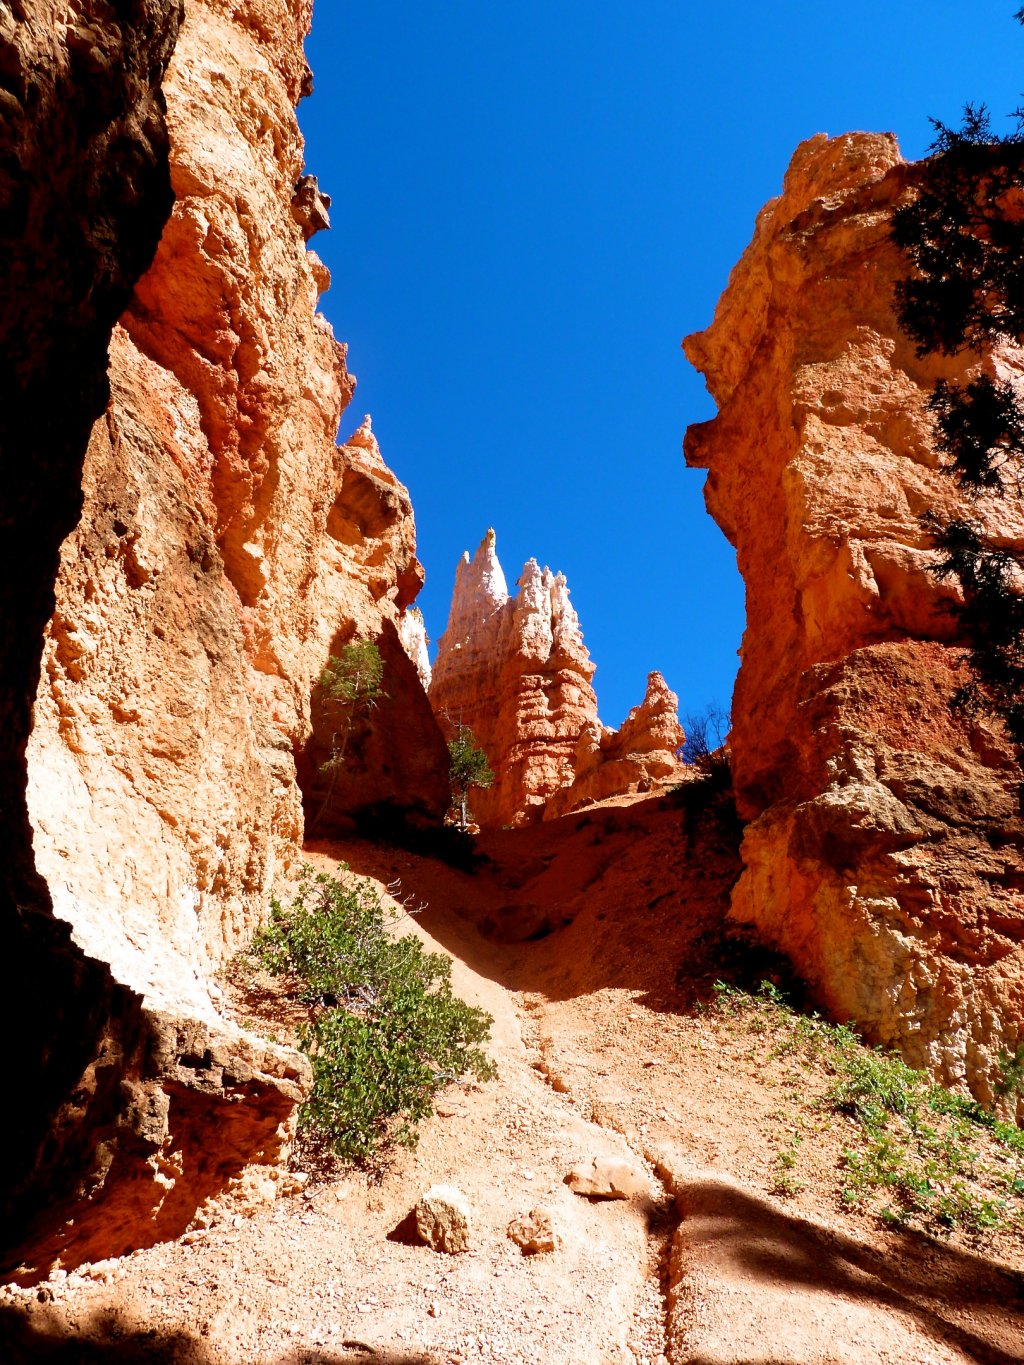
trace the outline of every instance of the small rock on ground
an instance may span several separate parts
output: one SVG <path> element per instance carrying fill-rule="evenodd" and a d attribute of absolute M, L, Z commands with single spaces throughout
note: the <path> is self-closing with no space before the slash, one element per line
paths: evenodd
<path fill-rule="evenodd" d="M 415 1217 L 418 1234 L 427 1245 L 437 1252 L 455 1254 L 468 1251 L 470 1238 L 470 1209 L 466 1197 L 454 1186 L 434 1185 L 422 1196 L 415 1207 Z"/>
<path fill-rule="evenodd" d="M 649 1192 L 647 1182 L 641 1174 L 624 1159 L 598 1156 L 573 1168 L 565 1178 L 565 1182 L 573 1192 L 581 1196 L 594 1199 L 629 1199 Z"/>
<path fill-rule="evenodd" d="M 538 1207 L 509 1224 L 507 1236 L 520 1247 L 524 1255 L 556 1252 L 561 1246 L 561 1239 L 555 1231 L 551 1211 L 543 1207 Z"/>

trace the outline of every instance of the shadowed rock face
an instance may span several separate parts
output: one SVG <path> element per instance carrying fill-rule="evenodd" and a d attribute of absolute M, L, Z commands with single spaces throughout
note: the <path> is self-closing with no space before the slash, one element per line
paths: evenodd
<path fill-rule="evenodd" d="M 949 700 L 965 678 L 963 642 L 946 610 L 951 594 L 928 570 L 934 558 L 918 520 L 926 509 L 964 512 L 951 480 L 940 470 L 925 402 L 937 379 L 980 372 L 1021 377 L 1024 355 L 1009 347 L 982 358 L 919 359 L 893 316 L 893 287 L 907 266 L 889 238 L 891 210 L 913 189 L 915 175 L 890 136 L 855 135 L 805 142 L 795 155 L 781 196 L 761 212 L 751 244 L 731 277 L 709 330 L 686 339 L 686 354 L 705 375 L 720 415 L 686 433 L 687 461 L 708 470 L 707 506 L 734 546 L 747 591 L 747 625 L 733 707 L 731 751 L 739 808 L 750 821 L 743 845 L 745 872 L 733 896 L 732 913 L 786 950 L 835 1016 L 857 1021 L 873 1040 L 897 1047 L 910 1062 L 990 1100 L 1001 1050 L 1015 1050 L 1024 1008 L 1024 836 L 1014 800 L 1021 774 L 997 728 L 950 711 Z M 972 506 L 999 539 L 1019 544 L 1024 531 L 1017 507 L 983 502 Z"/>
<path fill-rule="evenodd" d="M 440 640 L 430 688 L 431 703 L 443 726 L 467 725 L 486 754 L 496 777 L 491 788 L 471 793 L 472 811 L 480 825 L 521 824 L 562 814 L 594 800 L 650 788 L 652 780 L 674 775 L 680 767 L 674 752 L 684 740 L 677 716 L 678 701 L 659 674 L 650 674 L 646 697 L 617 732 L 601 725 L 591 681 L 595 672 L 564 577 L 528 560 L 517 583 L 518 593 L 511 598 L 496 552 L 494 531 L 489 529 L 471 561 L 467 551 L 459 563 L 447 628 Z"/>
<path fill-rule="evenodd" d="M 11 901 L 40 907 L 40 962 L 24 973 L 36 998 L 12 1032 L 40 1039 L 29 1061 L 49 1088 L 23 1135 L 18 1168 L 55 1196 L 63 1179 L 70 1204 L 54 1197 L 27 1250 L 35 1262 L 109 1255 L 180 1232 L 200 1204 L 254 1162 L 273 1168 L 285 1150 L 308 1069 L 301 1056 L 245 1034 L 220 1018 L 214 972 L 265 916 L 273 881 L 297 862 L 304 824 L 296 763 L 312 739 L 311 695 L 330 650 L 351 637 L 381 639 L 389 704 L 374 717 L 373 743 L 406 751 L 406 800 L 439 814 L 446 798 L 446 753 L 417 674 L 397 638 L 401 613 L 422 584 L 408 495 L 383 463 L 367 422 L 347 448 L 334 445 L 339 418 L 355 384 L 316 302 L 330 279 L 305 242 L 326 219 L 326 201 L 303 175 L 303 151 L 293 107 L 310 85 L 301 45 L 311 17 L 306 0 L 188 0 L 184 7 L 141 3 L 80 12 L 73 33 L 42 5 L 30 32 L 47 35 L 52 123 L 23 132 L 24 162 L 11 177 L 32 246 L 13 244 L 15 285 L 5 345 L 39 339 L 39 373 L 28 366 L 19 400 L 43 482 L 25 481 L 17 533 L 31 548 L 3 579 L 23 595 L 4 603 L 24 642 L 6 659 L 14 746 L 4 788 L 17 827 Z M 389 801 L 396 789 L 369 772 L 357 792 L 339 783 L 338 806 Z M 32 866 L 25 803 L 27 793 L 40 880 Z"/>
<path fill-rule="evenodd" d="M 0 302 L 0 444 L 4 469 L 3 533 L 0 537 L 0 617 L 3 621 L 0 775 L 0 954 L 5 1035 L 17 1041 L 8 1060 L 17 1117 L 3 1125 L 4 1217 L 21 1224 L 42 1204 L 58 1204 L 94 1142 L 95 1126 L 118 1111 L 118 1057 L 145 1046 L 147 1032 L 136 995 L 115 981 L 104 964 L 87 956 L 52 913 L 48 888 L 35 870 L 26 800 L 26 751 L 45 625 L 52 612 L 59 548 L 82 510 L 81 469 L 90 429 L 107 398 L 106 351 L 111 328 L 153 253 L 171 204 L 161 78 L 174 46 L 181 13 L 178 0 L 142 0 L 115 10 L 98 0 L 69 5 L 23 0 L 0 12 L 0 235 L 5 283 Z M 107 1075 L 91 1092 L 79 1080 L 102 1066 Z"/>

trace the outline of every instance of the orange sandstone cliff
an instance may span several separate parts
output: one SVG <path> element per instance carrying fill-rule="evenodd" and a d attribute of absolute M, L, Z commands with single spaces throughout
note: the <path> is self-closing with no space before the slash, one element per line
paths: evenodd
<path fill-rule="evenodd" d="M 604 797 L 650 789 L 652 782 L 681 773 L 675 752 L 685 738 L 677 716 L 678 700 L 658 673 L 650 674 L 646 696 L 617 733 L 600 724 L 592 681 L 594 670 L 564 578 L 530 560 L 525 565 L 512 598 L 496 553 L 495 533 L 489 529 L 472 559 L 467 552 L 459 562 L 447 628 L 439 641 L 429 694 L 436 715 L 449 732 L 461 724 L 470 728 L 496 774 L 492 787 L 471 792 L 472 813 L 481 826 L 517 825 L 555 816 Z"/>
<path fill-rule="evenodd" d="M 117 980 L 103 961 L 89 956 L 54 912 L 48 886 L 36 869 L 26 799 L 26 752 L 46 621 L 52 613 L 60 544 L 80 516 L 82 461 L 91 426 L 107 401 L 106 355 L 111 329 L 151 259 L 172 203 L 161 83 L 182 18 L 178 0 L 144 0 L 116 18 L 99 0 L 70 4 L 24 0 L 0 10 L 0 145 L 0 236 L 5 282 L 0 305 L 0 449 L 4 471 L 4 524 L 0 544 L 0 612 L 5 634 L 0 661 L 0 845 L 0 1008 L 5 1036 L 16 1041 L 7 1060 L 14 1112 L 0 1128 L 0 1220 L 5 1246 L 36 1213 L 74 1196 L 76 1179 L 95 1147 L 97 1130 L 120 1112 L 118 1057 L 143 1047 L 146 1032 L 137 996 Z M 82 1086 L 102 1065 L 106 1083 Z"/>
<path fill-rule="evenodd" d="M 1022 378 L 1024 353 L 1008 348 L 979 359 L 920 359 L 901 332 L 893 310 L 893 287 L 907 266 L 888 236 L 891 212 L 914 188 L 915 168 L 903 162 L 893 137 L 855 134 L 803 143 L 792 161 L 781 196 L 761 210 L 752 243 L 733 272 L 709 330 L 686 339 L 686 354 L 706 378 L 720 415 L 686 433 L 687 461 L 708 471 L 707 506 L 736 549 L 747 597 L 747 622 L 733 707 L 732 758 L 740 811 L 749 821 L 743 845 L 744 873 L 733 895 L 732 915 L 786 951 L 835 1017 L 856 1020 L 872 1040 L 897 1047 L 909 1062 L 990 1101 L 1001 1055 L 1019 1046 L 1024 1012 L 1024 833 L 1015 800 L 1021 775 L 996 725 L 951 711 L 950 697 L 965 678 L 963 642 L 945 608 L 950 593 L 929 571 L 934 559 L 919 519 L 926 510 L 962 511 L 952 481 L 940 469 L 925 401 L 938 378 L 984 371 Z M 974 506 L 998 538 L 1020 545 L 1024 524 L 1009 503 Z"/>
<path fill-rule="evenodd" d="M 307 1063 L 298 1055 L 240 1032 L 219 1018 L 213 974 L 261 922 L 275 879 L 295 865 L 303 832 L 303 797 L 320 812 L 316 681 L 330 654 L 352 638 L 376 640 L 385 663 L 384 696 L 361 740 L 364 763 L 351 765 L 331 790 L 324 822 L 382 803 L 439 819 L 447 802 L 447 755 L 419 677 L 400 640 L 401 616 L 422 583 L 408 493 L 384 465 L 368 420 L 344 447 L 334 445 L 339 418 L 354 389 L 343 352 L 316 307 L 329 275 L 305 242 L 327 219 L 327 202 L 307 175 L 293 106 L 311 86 L 301 46 L 310 21 L 311 0 L 189 0 L 163 85 L 173 206 L 151 265 L 139 281 L 110 343 L 110 402 L 92 430 L 81 476 L 83 516 L 62 546 L 28 752 L 28 797 L 38 869 L 76 944 L 128 992 L 139 1038 L 80 1080 L 79 1109 L 105 1090 L 102 1116 L 65 1116 L 80 1127 L 84 1181 L 99 1217 L 77 1210 L 71 1255 L 109 1254 L 181 1230 L 199 1203 L 257 1161 L 273 1176 L 289 1134 Z M 268 1197 L 274 1182 L 249 1180 Z"/>

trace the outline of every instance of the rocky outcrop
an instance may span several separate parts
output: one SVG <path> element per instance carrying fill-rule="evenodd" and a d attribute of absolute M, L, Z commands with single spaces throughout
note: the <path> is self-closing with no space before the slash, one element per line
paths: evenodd
<path fill-rule="evenodd" d="M 320 590 L 312 635 L 304 644 L 318 664 L 354 639 L 375 640 L 383 661 L 382 695 L 370 712 L 354 718 L 341 769 L 329 766 L 337 724 L 318 689 L 313 689 L 309 739 L 303 745 L 298 774 L 305 800 L 308 834 L 323 835 L 346 825 L 352 816 L 386 807 L 394 817 L 439 824 L 449 801 L 447 749 L 430 707 L 416 660 L 411 658 L 405 641 L 410 605 L 423 583 L 423 571 L 415 554 L 415 528 L 409 492 L 385 465 L 368 415 L 354 434 L 335 453 L 339 482 L 319 544 Z"/>
<path fill-rule="evenodd" d="M 678 716 L 678 697 L 670 690 L 661 674 L 655 670 L 649 674 L 644 700 L 631 710 L 618 731 L 594 721 L 581 730 L 574 754 L 574 776 L 571 783 L 552 794 L 547 803 L 544 817 L 553 818 L 591 803 L 627 793 L 648 791 L 656 781 L 680 780 L 683 775 L 678 752 L 685 738 Z"/>
<path fill-rule="evenodd" d="M 679 767 L 674 751 L 684 740 L 676 715 L 677 700 L 657 673 L 650 676 L 647 695 L 618 733 L 600 725 L 592 682 L 594 670 L 564 576 L 528 560 L 511 598 L 496 552 L 495 532 L 489 529 L 471 561 L 467 551 L 458 565 L 447 629 L 439 641 L 429 698 L 443 727 L 468 726 L 487 756 L 496 778 L 488 790 L 474 790 L 470 799 L 474 816 L 482 826 L 514 825 L 560 814 L 600 798 L 649 789 L 653 779 L 673 775 Z"/>
<path fill-rule="evenodd" d="M 429 690 L 432 678 L 432 672 L 429 656 L 429 642 L 422 613 L 417 607 L 411 607 L 402 614 L 399 629 L 403 646 L 416 667 L 417 673 L 425 690 Z"/>
<path fill-rule="evenodd" d="M 37 860 L 59 916 L 86 952 L 106 964 L 139 1015 L 139 1038 L 122 1047 L 112 1074 L 94 1078 L 110 1110 L 80 1156 L 93 1207 L 77 1207 L 69 1255 L 102 1255 L 178 1232 L 201 1201 L 256 1159 L 272 1166 L 283 1153 L 306 1065 L 297 1055 L 246 1036 L 220 1019 L 212 975 L 265 916 L 273 883 L 297 861 L 303 831 L 303 796 L 319 810 L 315 683 L 330 654 L 353 638 L 376 640 L 385 663 L 384 693 L 363 739 L 367 763 L 334 783 L 325 817 L 390 800 L 441 815 L 447 795 L 445 749 L 415 669 L 397 637 L 400 615 L 422 583 L 407 492 L 384 465 L 368 420 L 341 449 L 334 444 L 339 417 L 353 390 L 344 354 L 315 305 L 330 279 L 305 242 L 326 217 L 326 201 L 306 177 L 294 105 L 310 86 L 301 44 L 311 16 L 307 0 L 225 6 L 217 0 L 190 0 L 164 84 L 174 205 L 152 264 L 139 281 L 110 344 L 110 402 L 92 432 L 81 480 L 85 513 L 62 549 L 29 749 L 29 797 Z M 210 1149 L 211 1127 L 227 1140 Z"/>
<path fill-rule="evenodd" d="M 1024 836 L 1014 799 L 1021 775 L 995 726 L 950 710 L 951 695 L 964 680 L 964 653 L 920 518 L 922 513 L 963 511 L 951 480 L 941 471 L 925 402 L 937 379 L 982 371 L 1023 378 L 1024 354 L 1008 349 L 981 358 L 921 359 L 901 332 L 893 312 L 893 287 L 907 266 L 888 236 L 892 209 L 915 189 L 915 168 L 903 163 L 893 137 L 857 134 L 805 142 L 795 155 L 780 198 L 767 205 L 707 331 L 688 338 L 685 352 L 706 378 L 720 415 L 686 433 L 687 461 L 708 471 L 707 505 L 735 547 L 746 586 L 747 616 L 730 743 L 738 803 L 749 824 L 742 849 L 746 869 L 733 896 L 732 914 L 787 951 L 834 1017 L 853 1019 L 877 1042 L 897 1047 L 910 1062 L 989 1101 L 1002 1053 L 1017 1049 L 1024 1010 Z M 1024 525 L 1010 503 L 974 505 L 998 537 L 1020 544 Z"/>
<path fill-rule="evenodd" d="M 4 470 L 3 533 L 0 537 L 0 613 L 5 635 L 0 667 L 0 844 L 0 988 L 14 1118 L 0 1126 L 1 1216 L 5 1249 L 35 1216 L 60 1207 L 73 1189 L 98 1127 L 119 1109 L 117 1056 L 141 1045 L 147 1033 L 136 996 L 113 976 L 103 961 L 88 956 L 52 912 L 49 890 L 36 870 L 26 800 L 26 751 L 46 622 L 52 613 L 59 549 L 82 509 L 81 468 L 91 426 L 107 402 L 106 351 L 112 327 L 152 256 L 171 205 L 161 79 L 176 39 L 181 13 L 177 0 L 143 0 L 115 14 L 100 0 L 58 4 L 48 0 L 25 0 L 0 9 L 0 240 L 5 285 L 0 297 L 0 448 Z M 106 1083 L 91 1087 L 82 1080 L 100 1074 Z"/>

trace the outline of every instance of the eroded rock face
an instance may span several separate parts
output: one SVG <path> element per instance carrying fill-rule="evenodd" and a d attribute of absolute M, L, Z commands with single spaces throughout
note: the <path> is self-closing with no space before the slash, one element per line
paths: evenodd
<path fill-rule="evenodd" d="M 519 592 L 511 598 L 497 554 L 494 531 L 489 529 L 471 561 L 468 551 L 459 563 L 447 629 L 439 641 L 429 698 L 443 727 L 469 726 L 496 774 L 492 788 L 471 792 L 472 813 L 481 825 L 519 824 L 560 814 L 594 799 L 649 788 L 652 779 L 669 775 L 679 767 L 674 752 L 684 737 L 675 714 L 677 702 L 658 673 L 650 676 L 646 698 L 617 733 L 600 725 L 592 682 L 595 667 L 586 648 L 564 576 L 528 560 L 518 581 Z"/>
<path fill-rule="evenodd" d="M 305 242 L 327 211 L 323 196 L 301 176 L 304 156 L 293 108 L 310 81 L 301 46 L 311 15 L 307 0 L 190 1 L 164 85 L 175 203 L 154 258 L 121 317 L 110 347 L 110 402 L 91 434 L 82 480 L 84 515 L 63 546 L 29 749 L 29 796 L 37 860 L 59 916 L 139 1006 L 139 1039 L 121 1049 L 120 1106 L 83 1164 L 96 1214 L 79 1207 L 68 1255 L 104 1255 L 181 1231 L 197 1205 L 254 1160 L 273 1166 L 285 1149 L 307 1064 L 290 1051 L 248 1038 L 219 1017 L 212 972 L 249 937 L 266 912 L 272 885 L 298 858 L 304 819 L 296 764 L 312 773 L 307 799 L 320 805 L 311 699 L 328 655 L 349 639 L 377 639 L 385 662 L 385 694 L 363 739 L 369 759 L 355 779 L 336 783 L 327 814 L 394 799 L 441 813 L 447 795 L 445 750 L 420 682 L 397 636 L 400 614 L 422 584 L 408 495 L 384 464 L 368 421 L 340 449 L 334 444 L 339 417 L 353 390 L 342 350 L 315 306 L 329 276 Z M 397 775 L 378 756 L 394 751 L 402 756 Z M 213 1128 L 228 1139 L 210 1148 Z"/>
<path fill-rule="evenodd" d="M 375 639 L 383 660 L 382 695 L 371 710 L 355 717 L 346 739 L 344 763 L 337 771 L 323 769 L 336 745 L 337 718 L 313 687 L 310 736 L 302 749 L 298 772 L 306 803 L 307 831 L 318 836 L 344 826 L 351 816 L 383 806 L 409 820 L 439 824 L 449 801 L 447 749 L 427 698 L 420 667 L 426 655 L 425 633 L 416 657 L 411 656 L 408 632 L 415 619 L 408 609 L 423 583 L 423 570 L 415 554 L 415 528 L 409 492 L 386 466 L 368 417 L 335 455 L 340 481 L 321 541 L 319 573 L 321 580 L 315 647 L 318 659 L 334 654 L 351 639 Z"/>
<path fill-rule="evenodd" d="M 951 480 L 941 471 L 925 402 L 937 379 L 985 371 L 1023 378 L 1024 354 L 1005 348 L 983 359 L 919 359 L 895 320 L 892 289 L 907 267 L 888 237 L 891 211 L 913 189 L 915 176 L 890 136 L 855 134 L 831 140 L 816 136 L 797 150 L 780 198 L 767 205 L 707 331 L 686 339 L 686 353 L 706 377 L 720 415 L 686 433 L 687 461 L 708 470 L 707 506 L 735 547 L 747 592 L 747 625 L 733 707 L 732 758 L 739 808 L 750 821 L 742 848 L 746 870 L 734 893 L 732 913 L 786 950 L 835 1017 L 856 1020 L 873 1040 L 897 1047 L 911 1063 L 991 1100 L 1000 1051 L 1016 1049 L 1024 1006 L 1024 836 L 1014 800 L 1021 773 L 994 727 L 950 711 L 949 699 L 965 678 L 962 646 L 919 519 L 925 510 L 963 511 Z M 1018 509 L 1009 502 L 971 505 L 997 535 L 1019 544 L 1024 532 Z"/>
<path fill-rule="evenodd" d="M 678 698 L 658 671 L 649 675 L 644 700 L 631 710 L 618 731 L 595 723 L 585 726 L 578 739 L 574 755 L 575 774 L 570 785 L 555 792 L 546 805 L 545 818 L 553 818 L 590 803 L 629 792 L 649 791 L 655 781 L 681 778 L 681 765 L 677 753 L 686 737 L 678 718 Z"/>
<path fill-rule="evenodd" d="M 115 13 L 104 2 L 23 0 L 0 10 L 0 241 L 5 284 L 0 299 L 0 446 L 4 472 L 3 533 L 0 537 L 0 613 L 5 637 L 0 663 L 0 845 L 0 998 L 9 1050 L 8 1078 L 17 1113 L 0 1131 L 4 1177 L 0 1213 L 5 1251 L 37 1214 L 59 1214 L 95 1144 L 96 1130 L 119 1112 L 120 1057 L 143 1046 L 148 1035 L 138 996 L 114 978 L 104 962 L 88 956 L 52 912 L 49 890 L 36 871 L 26 800 L 26 751 L 46 622 L 52 612 L 60 542 L 75 524 L 82 505 L 81 468 L 91 426 L 107 401 L 106 352 L 110 331 L 152 255 L 171 205 L 161 80 L 175 43 L 181 15 L 178 0 L 142 0 Z"/>

